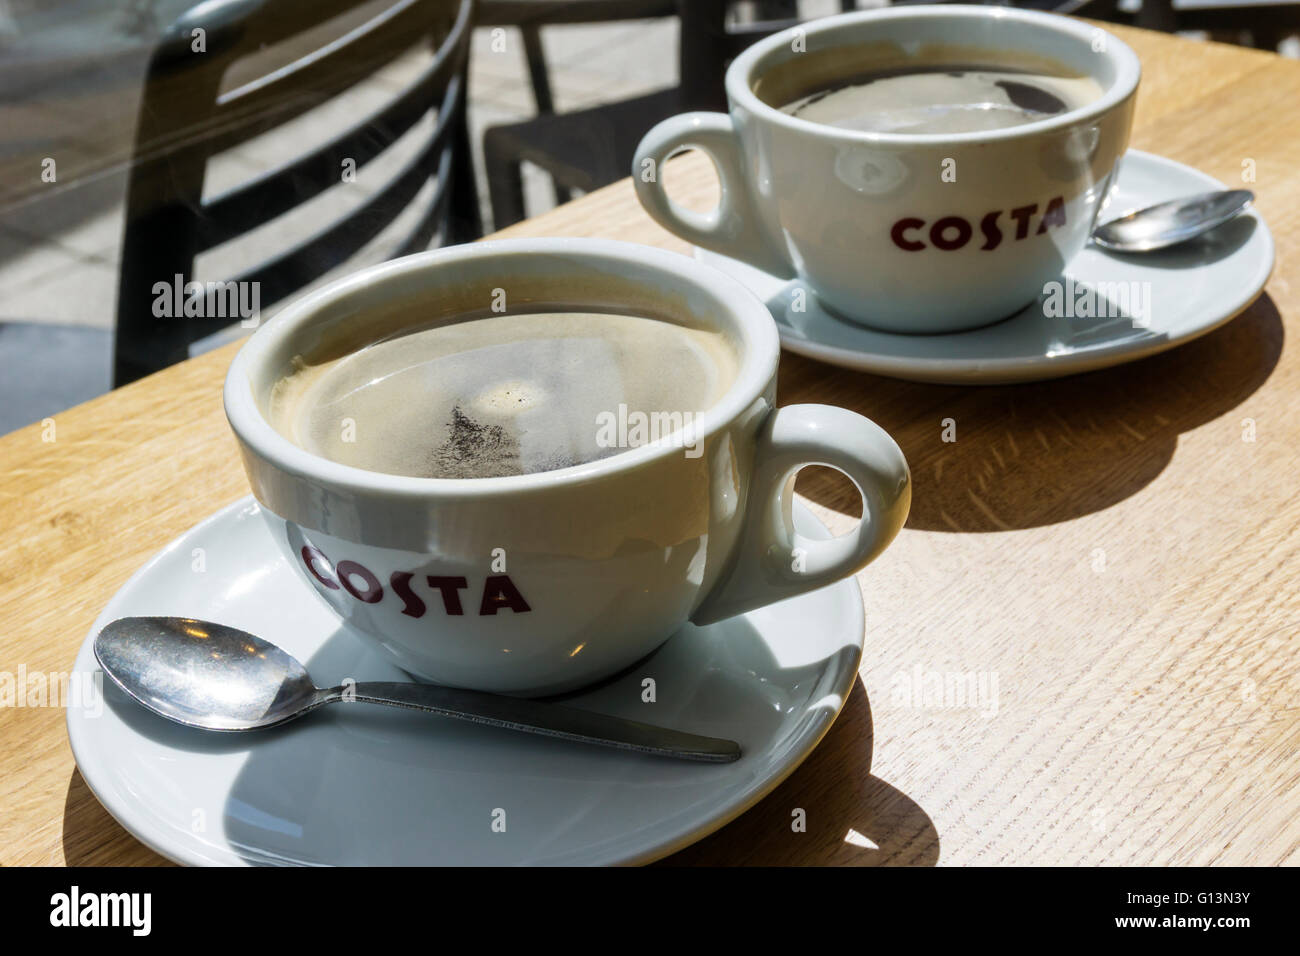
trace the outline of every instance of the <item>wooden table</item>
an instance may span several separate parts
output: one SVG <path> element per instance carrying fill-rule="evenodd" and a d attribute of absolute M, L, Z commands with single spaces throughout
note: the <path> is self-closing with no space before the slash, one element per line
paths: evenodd
<path fill-rule="evenodd" d="M 1277 267 L 1265 295 L 1230 325 L 1185 347 L 1129 366 L 1042 384 L 989 388 L 927 387 L 855 373 L 786 354 L 779 374 L 781 402 L 832 402 L 867 414 L 895 436 L 911 463 L 916 492 L 908 526 L 885 555 L 860 576 L 867 613 L 866 651 L 859 684 L 824 743 L 790 779 L 741 819 L 671 859 L 679 863 L 852 864 L 1275 864 L 1300 860 L 1298 656 L 1300 553 L 1300 359 L 1287 342 L 1300 325 L 1300 65 L 1270 54 L 1121 29 L 1145 64 L 1133 146 L 1171 156 L 1233 184 L 1252 160 L 1259 205 L 1277 239 Z M 221 407 L 222 380 L 234 347 L 197 358 L 60 415 L 0 439 L 0 589 L 0 671 L 67 672 L 94 617 L 131 572 L 169 540 L 248 489 Z M 75 769 L 59 708 L 0 711 L 0 864 L 162 862 L 108 817 Z M 594 235 L 686 250 L 643 215 L 626 180 L 507 231 L 513 236 Z M 916 706 L 910 691 L 933 675 L 974 676 L 997 706 Z M 825 520 L 842 529 L 856 513 L 856 499 L 831 472 L 806 472 L 799 488 Z M 717 188 L 705 161 L 688 155 L 669 170 L 670 189 L 692 205 L 709 204 Z M 807 833 L 791 832 L 793 809 L 807 811 Z M 941 421 L 955 420 L 957 441 L 943 442 Z"/>

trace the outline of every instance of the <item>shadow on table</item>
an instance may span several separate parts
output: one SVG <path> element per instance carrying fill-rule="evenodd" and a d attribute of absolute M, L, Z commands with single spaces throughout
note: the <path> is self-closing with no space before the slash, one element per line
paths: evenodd
<path fill-rule="evenodd" d="M 1283 347 L 1284 329 L 1275 303 L 1266 293 L 1229 324 L 1188 344 L 1137 362 L 1057 380 L 1008 386 L 939 386 L 900 381 L 838 369 L 789 353 L 782 356 L 780 394 L 785 402 L 822 401 L 843 405 L 876 421 L 894 437 L 907 457 L 914 479 L 909 529 L 982 532 L 1043 526 L 1103 510 L 1140 491 L 1160 474 L 1173 457 L 1180 434 L 1223 416 L 1261 387 L 1275 368 Z M 797 488 L 802 495 L 844 514 L 861 514 L 857 491 L 838 473 L 818 468 L 802 472 Z M 819 393 L 793 383 L 833 379 L 833 385 Z M 951 419 L 956 441 L 944 441 L 944 426 Z M 1240 422 L 1225 423 L 1226 433 L 1240 434 Z"/>
<path fill-rule="evenodd" d="M 70 866 L 141 865 L 171 866 L 171 862 L 149 849 L 123 828 L 101 805 L 75 766 L 68 781 L 65 804 L 62 840 L 66 864 Z"/>
<path fill-rule="evenodd" d="M 940 855 L 940 837 L 927 812 L 908 796 L 870 773 L 873 748 L 872 718 L 867 695 L 859 679 L 834 726 L 806 761 L 770 795 L 723 829 L 664 860 L 659 865 L 859 865 L 934 866 Z M 796 832 L 791 828 L 796 808 L 806 812 L 806 832 Z"/>

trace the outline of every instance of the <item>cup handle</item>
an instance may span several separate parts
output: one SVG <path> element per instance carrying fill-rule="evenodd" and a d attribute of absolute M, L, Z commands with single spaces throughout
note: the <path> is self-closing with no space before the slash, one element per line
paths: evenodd
<path fill-rule="evenodd" d="M 649 214 L 666 229 L 693 244 L 744 261 L 779 277 L 792 278 L 795 273 L 787 258 L 769 245 L 754 209 L 744 173 L 742 155 L 731 118 L 726 113 L 692 112 L 671 117 L 654 126 L 642 139 L 635 152 L 632 176 L 638 199 Z M 705 214 L 689 210 L 672 201 L 663 188 L 662 170 L 665 162 L 675 154 L 689 148 L 699 148 L 712 159 L 720 181 L 720 204 Z"/>
<path fill-rule="evenodd" d="M 856 572 L 880 555 L 905 523 L 911 500 L 910 472 L 903 454 L 891 437 L 875 423 L 846 409 L 822 405 L 795 405 L 777 409 L 766 421 L 759 435 L 746 511 L 734 562 L 691 616 L 692 623 L 704 625 L 833 583 Z M 815 464 L 829 466 L 844 473 L 856 486 L 863 499 L 863 518 L 854 530 L 830 540 L 812 540 L 795 532 L 791 515 L 795 476 L 802 467 Z"/>

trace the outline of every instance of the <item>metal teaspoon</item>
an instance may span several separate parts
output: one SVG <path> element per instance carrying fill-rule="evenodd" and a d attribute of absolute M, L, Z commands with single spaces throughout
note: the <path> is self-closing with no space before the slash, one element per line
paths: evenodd
<path fill-rule="evenodd" d="M 1127 214 L 1096 227 L 1092 234 L 1093 242 L 1107 250 L 1122 252 L 1144 252 L 1158 250 L 1190 240 L 1236 217 L 1248 208 L 1255 198 L 1249 190 L 1228 190 L 1203 193 L 1147 207 Z"/>
<path fill-rule="evenodd" d="M 105 673 L 127 694 L 155 714 L 188 726 L 217 731 L 249 731 L 277 726 L 326 704 L 347 699 L 427 711 L 440 715 L 514 730 L 644 753 L 705 762 L 730 762 L 740 757 L 740 746 L 733 741 L 696 735 L 556 704 L 414 682 L 373 682 L 323 689 L 317 688 L 300 662 L 275 645 L 239 629 L 205 621 L 175 617 L 127 617 L 110 622 L 95 638 L 94 653 Z"/>

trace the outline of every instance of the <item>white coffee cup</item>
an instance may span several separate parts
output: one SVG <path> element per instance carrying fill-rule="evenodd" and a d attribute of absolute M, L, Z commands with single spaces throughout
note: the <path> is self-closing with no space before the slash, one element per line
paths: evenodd
<path fill-rule="evenodd" d="M 637 148 L 632 174 L 640 202 L 661 225 L 698 246 L 750 263 L 778 276 L 801 279 L 830 310 L 860 323 L 892 332 L 934 333 L 972 328 L 1004 318 L 1029 304 L 1085 245 L 1127 146 L 1141 65 L 1129 46 L 1100 28 L 1061 16 L 998 6 L 941 5 L 903 7 L 833 16 L 776 34 L 749 48 L 730 65 L 725 78 L 730 114 L 698 112 L 675 116 L 653 127 Z M 813 79 L 827 83 L 876 68 L 938 63 L 1027 66 L 1041 62 L 1097 80 L 1102 96 L 1074 110 L 1023 125 L 986 132 L 907 134 L 849 131 L 782 113 L 781 89 Z M 669 199 L 659 172 L 666 159 L 687 148 L 700 148 L 712 158 L 721 181 L 721 205 L 702 215 Z"/>
<path fill-rule="evenodd" d="M 778 338 L 764 304 L 733 280 L 675 253 L 601 239 L 491 240 L 408 257 L 362 270 L 300 299 L 254 333 L 234 359 L 225 384 L 225 406 L 252 488 L 289 560 L 339 616 L 414 675 L 457 686 L 520 694 L 556 693 L 606 677 L 645 656 L 688 621 L 708 623 L 852 576 L 886 547 L 904 523 L 910 501 L 909 474 L 903 455 L 884 430 L 855 413 L 825 405 L 775 407 Z M 528 475 L 466 479 L 413 478 L 366 471 L 319 457 L 290 442 L 267 419 L 271 391 L 300 355 L 308 358 L 341 336 L 363 344 L 376 322 L 418 324 L 490 303 L 494 289 L 505 289 L 512 302 L 678 317 L 725 335 L 738 356 L 738 376 L 720 400 L 696 419 L 688 441 L 641 445 L 586 464 Z M 841 470 L 863 495 L 864 518 L 851 533 L 823 542 L 798 535 L 791 522 L 792 479 L 801 467 L 815 462 Z"/>

